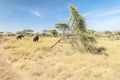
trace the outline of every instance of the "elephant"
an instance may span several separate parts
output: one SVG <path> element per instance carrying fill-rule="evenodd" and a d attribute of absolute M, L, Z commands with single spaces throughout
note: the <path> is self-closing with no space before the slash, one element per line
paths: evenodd
<path fill-rule="evenodd" d="M 33 42 L 38 42 L 39 38 L 39 37 L 40 36 L 36 35 L 34 36 L 33 37 Z"/>
<path fill-rule="evenodd" d="M 23 34 L 19 34 L 17 35 L 16 36 L 17 41 L 18 40 L 24 38 L 24 35 Z"/>

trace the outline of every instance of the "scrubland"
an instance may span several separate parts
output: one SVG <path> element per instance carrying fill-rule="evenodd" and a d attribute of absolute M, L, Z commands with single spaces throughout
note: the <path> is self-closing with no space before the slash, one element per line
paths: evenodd
<path fill-rule="evenodd" d="M 82 53 L 78 52 L 75 50 L 73 50 L 72 46 L 66 43 L 66 45 L 63 41 L 56 46 L 52 49 L 49 48 L 52 44 L 56 42 L 59 38 L 47 37 L 40 38 L 39 42 L 32 42 L 32 39 L 27 37 L 24 39 L 16 41 L 15 37 L 6 37 L 8 38 L 0 39 L 0 80 L 120 80 L 120 40 L 111 40 L 104 38 L 98 38 L 97 41 L 97 46 L 102 46 L 106 48 L 107 49 L 106 53 L 110 56 L 101 55 L 86 53 Z"/>

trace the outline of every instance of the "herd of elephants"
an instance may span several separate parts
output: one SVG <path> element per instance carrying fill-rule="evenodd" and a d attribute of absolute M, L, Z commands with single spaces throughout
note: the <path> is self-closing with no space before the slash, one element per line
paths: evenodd
<path fill-rule="evenodd" d="M 24 35 L 23 34 L 19 34 L 17 35 L 16 36 L 17 41 L 18 40 L 24 38 Z M 33 38 L 33 42 L 38 42 L 39 38 L 39 36 L 38 35 L 34 35 Z"/>

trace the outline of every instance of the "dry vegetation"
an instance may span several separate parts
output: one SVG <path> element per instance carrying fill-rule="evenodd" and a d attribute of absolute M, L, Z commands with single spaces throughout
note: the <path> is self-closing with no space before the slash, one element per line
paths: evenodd
<path fill-rule="evenodd" d="M 109 57 L 108 57 L 104 55 L 96 55 L 87 53 L 85 54 L 80 53 L 76 51 L 71 48 L 71 45 L 67 44 L 65 44 L 62 42 L 55 47 L 51 50 L 49 48 L 54 42 L 58 40 L 58 38 L 49 38 L 45 37 L 40 39 L 38 43 L 34 43 L 31 39 L 26 37 L 25 39 L 17 41 L 14 36 L 13 38 L 9 38 L 2 40 L 0 40 L 0 80 L 120 80 L 120 53 L 120 40 L 114 40 L 114 41 L 103 38 L 104 39 L 98 39 L 98 46 L 103 46 L 107 48 L 107 52 L 109 55 Z"/>

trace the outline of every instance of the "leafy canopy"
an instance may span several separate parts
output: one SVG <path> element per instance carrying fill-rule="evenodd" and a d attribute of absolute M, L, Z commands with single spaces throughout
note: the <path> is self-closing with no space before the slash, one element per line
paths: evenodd
<path fill-rule="evenodd" d="M 75 42 L 71 42 L 75 44 L 73 45 L 79 50 L 84 52 L 88 52 L 93 53 L 95 49 L 94 43 L 96 42 L 95 38 L 90 34 L 89 34 L 87 30 L 85 21 L 84 17 L 80 14 L 74 6 L 71 5 L 69 6 L 71 14 L 70 21 L 73 25 L 73 29 L 72 32 L 73 30 L 72 34 L 73 32 L 75 36 L 75 38 L 79 38 L 73 41 Z"/>
<path fill-rule="evenodd" d="M 57 29 L 63 32 L 63 36 L 65 34 L 65 30 L 66 32 L 69 28 L 69 25 L 65 23 L 59 23 L 55 24 L 56 29 Z"/>

